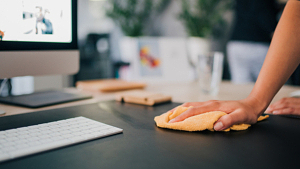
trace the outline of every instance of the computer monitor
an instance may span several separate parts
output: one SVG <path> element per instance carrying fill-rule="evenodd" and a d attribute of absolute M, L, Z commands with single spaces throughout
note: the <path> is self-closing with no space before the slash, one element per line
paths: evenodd
<path fill-rule="evenodd" d="M 62 74 L 73 74 L 79 71 L 79 53 L 77 41 L 77 0 L 0 0 L 1 5 L 0 16 L 0 79 L 22 76 L 34 76 Z M 71 101 L 84 99 L 92 97 L 86 95 L 62 92 L 54 91 L 47 91 L 45 92 L 40 92 L 30 95 L 18 96 L 0 97 L 0 102 L 5 103 L 18 105 L 35 108 Z"/>
<path fill-rule="evenodd" d="M 73 74 L 79 71 L 79 53 L 77 43 L 77 0 L 0 0 L 1 5 L 0 16 L 0 79 L 21 76 L 55 75 L 56 74 Z"/>

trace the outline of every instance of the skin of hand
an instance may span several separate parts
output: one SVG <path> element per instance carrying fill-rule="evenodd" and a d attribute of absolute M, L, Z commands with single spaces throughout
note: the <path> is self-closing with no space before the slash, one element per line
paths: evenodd
<path fill-rule="evenodd" d="M 228 114 L 223 116 L 215 123 L 214 128 L 215 130 L 220 131 L 226 129 L 230 127 L 234 124 L 239 124 L 243 123 L 252 124 L 256 123 L 257 121 L 258 116 L 261 114 L 259 110 L 254 105 L 258 104 L 252 101 L 254 100 L 248 99 L 243 99 L 245 100 L 233 101 L 221 101 L 213 100 L 205 102 L 195 102 L 185 103 L 181 106 L 185 107 L 194 106 L 175 118 L 168 123 L 172 123 L 182 121 L 187 118 L 193 116 L 203 113 L 211 111 L 215 111 L 218 110 L 226 113 Z M 175 111 L 175 108 L 172 110 L 171 111 Z"/>
<path fill-rule="evenodd" d="M 300 98 L 288 97 L 290 98 L 282 98 L 282 99 L 278 101 L 273 104 L 272 104 L 267 108 L 266 113 L 274 114 L 275 115 L 300 115 Z"/>
<path fill-rule="evenodd" d="M 293 0 L 289 0 L 275 31 L 269 50 L 255 85 L 250 94 L 246 99 L 237 101 L 212 101 L 204 102 L 186 103 L 182 106 L 194 106 L 193 108 L 188 110 L 172 120 L 168 123 L 178 122 L 195 115 L 210 111 L 223 111 L 229 115 L 222 116 L 214 125 L 214 129 L 218 131 L 223 130 L 235 124 L 246 123 L 252 124 L 256 122 L 257 118 L 263 113 L 275 95 L 284 84 L 292 73 L 300 63 L 300 50 L 299 46 L 300 42 L 300 1 Z"/>

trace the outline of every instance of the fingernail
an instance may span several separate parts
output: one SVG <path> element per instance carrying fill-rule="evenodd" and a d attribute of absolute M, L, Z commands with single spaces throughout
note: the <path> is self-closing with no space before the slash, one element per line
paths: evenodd
<path fill-rule="evenodd" d="M 279 114 L 279 111 L 274 111 L 271 113 L 275 114 Z"/>
<path fill-rule="evenodd" d="M 268 107 L 266 110 L 267 112 L 271 112 L 271 108 Z"/>
<path fill-rule="evenodd" d="M 218 131 L 222 129 L 224 126 L 222 122 L 217 122 L 214 126 L 214 130 Z"/>
<path fill-rule="evenodd" d="M 168 122 L 168 123 L 172 123 L 176 120 L 174 119 L 173 119 Z"/>

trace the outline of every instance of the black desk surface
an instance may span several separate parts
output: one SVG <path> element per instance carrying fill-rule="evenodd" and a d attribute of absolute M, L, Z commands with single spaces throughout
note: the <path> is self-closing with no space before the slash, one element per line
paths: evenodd
<path fill-rule="evenodd" d="M 224 133 L 226 132 L 212 132 L 208 131 L 200 132 L 186 132 L 157 128 L 155 125 L 153 118 L 178 105 L 175 103 L 170 103 L 151 107 L 107 101 L 96 104 L 87 105 L 44 111 L 12 116 L 0 117 L 0 130 L 32 125 L 79 116 L 83 116 L 124 129 L 123 134 L 116 135 L 75 145 L 62 148 L 5 162 L 0 164 L 0 169 L 29 168 L 57 169 L 61 168 L 68 169 L 99 168 L 103 169 L 107 168 L 112 169 L 126 168 L 131 169 L 144 169 L 151 168 L 155 169 L 166 168 L 176 169 L 179 168 L 207 168 L 211 169 L 218 168 L 236 168 L 240 169 L 251 168 L 299 168 L 300 164 L 300 119 L 277 116 L 272 116 L 267 120 L 257 124 L 245 131 Z"/>

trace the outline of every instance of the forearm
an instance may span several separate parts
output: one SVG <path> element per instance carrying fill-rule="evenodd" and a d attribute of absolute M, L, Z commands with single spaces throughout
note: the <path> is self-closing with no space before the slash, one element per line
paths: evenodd
<path fill-rule="evenodd" d="M 254 87 L 250 95 L 246 100 L 250 100 L 256 106 L 257 112 L 262 113 L 272 100 L 275 95 L 286 81 L 299 64 L 300 60 L 300 1 L 290 0 L 287 4 L 284 11 L 279 23 L 275 31 L 273 39 L 270 46 L 269 50 L 258 78 Z"/>

